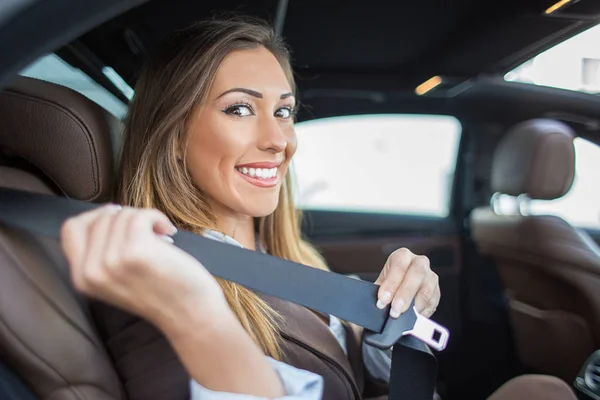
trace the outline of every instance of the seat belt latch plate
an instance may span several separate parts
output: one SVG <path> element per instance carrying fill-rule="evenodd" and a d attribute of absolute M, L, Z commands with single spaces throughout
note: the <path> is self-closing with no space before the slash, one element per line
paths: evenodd
<path fill-rule="evenodd" d="M 364 339 L 366 343 L 375 347 L 382 349 L 389 349 L 404 336 L 410 335 L 422 341 L 431 347 L 438 351 L 444 350 L 447 345 L 449 337 L 449 330 L 441 325 L 423 316 L 417 312 L 413 302 L 410 308 L 397 318 L 388 317 L 382 332 L 378 333 L 369 331 L 365 332 Z"/>
<path fill-rule="evenodd" d="M 447 345 L 449 337 L 449 330 L 441 325 L 419 314 L 415 308 L 414 312 L 416 315 L 416 321 L 412 329 L 405 331 L 402 335 L 411 335 L 421 340 L 431 347 L 438 351 L 441 351 L 445 349 Z"/>

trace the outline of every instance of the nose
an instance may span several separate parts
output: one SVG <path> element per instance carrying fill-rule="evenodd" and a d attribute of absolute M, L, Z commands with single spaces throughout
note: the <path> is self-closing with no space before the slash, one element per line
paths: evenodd
<path fill-rule="evenodd" d="M 260 130 L 260 136 L 258 146 L 260 150 L 276 153 L 282 152 L 286 149 L 289 139 L 286 134 L 285 129 L 276 118 L 264 118 L 259 128 Z"/>

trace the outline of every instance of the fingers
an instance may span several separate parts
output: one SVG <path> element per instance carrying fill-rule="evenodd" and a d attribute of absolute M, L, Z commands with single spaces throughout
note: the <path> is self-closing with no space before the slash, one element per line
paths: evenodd
<path fill-rule="evenodd" d="M 379 277 L 375 283 L 380 285 L 378 292 L 378 298 L 377 307 L 382 309 L 389 305 L 403 280 L 407 270 L 415 256 L 414 254 L 407 249 L 403 248 L 395 251 L 389 256 Z"/>
<path fill-rule="evenodd" d="M 441 298 L 441 293 L 439 285 L 439 279 L 438 275 L 431 271 L 425 281 L 425 283 L 418 292 L 415 299 L 415 307 L 420 314 L 429 318 L 434 314 Z"/>
<path fill-rule="evenodd" d="M 88 240 L 88 228 L 91 223 L 109 207 L 116 207 L 113 205 L 108 205 L 103 207 L 99 207 L 66 220 L 61 227 L 61 231 L 60 235 L 62 248 L 70 264 L 80 264 L 84 256 Z"/>
<path fill-rule="evenodd" d="M 159 236 L 168 237 L 174 235 L 177 231 L 176 227 L 171 222 L 168 217 L 158 210 L 151 209 L 137 210 L 129 225 L 127 231 L 127 239 L 132 240 L 138 238 L 142 235 L 158 234 Z"/>
<path fill-rule="evenodd" d="M 423 256 L 416 256 L 408 268 L 402 282 L 396 292 L 391 304 L 390 316 L 393 318 L 397 318 L 408 309 L 412 301 L 425 281 L 429 271 L 429 260 Z"/>
<path fill-rule="evenodd" d="M 87 239 L 86 252 L 81 264 L 74 267 L 74 282 L 79 290 L 87 293 L 91 287 L 100 287 L 107 279 L 106 272 L 104 268 L 104 261 L 109 239 L 111 235 L 111 227 L 117 214 L 121 210 L 120 206 L 114 206 L 110 205 L 101 208 L 95 219 L 89 222 L 87 229 Z"/>
<path fill-rule="evenodd" d="M 431 269 L 428 257 L 415 255 L 406 248 L 396 250 L 390 255 L 380 275 L 375 283 L 379 284 L 377 307 L 382 309 L 391 304 L 390 317 L 396 318 L 406 311 L 414 299 L 416 310 L 423 315 L 428 317 L 432 315 L 438 304 L 441 296 L 438 276 Z"/>
<path fill-rule="evenodd" d="M 61 226 L 61 245 L 69 265 L 72 279 L 76 287 L 80 288 L 80 286 L 83 281 L 83 267 L 88 254 L 90 239 L 91 227 L 98 218 L 108 211 L 116 209 L 116 205 L 107 205 L 81 214 L 76 217 L 70 218 Z"/>
<path fill-rule="evenodd" d="M 102 254 L 97 255 L 97 258 L 102 260 L 106 269 L 113 272 L 117 270 L 122 263 L 122 258 L 123 252 L 127 250 L 128 245 L 127 240 L 129 223 L 135 214 L 137 210 L 129 207 L 124 207 L 110 219 L 110 225 L 106 233 L 107 237 L 107 241 Z"/>
<path fill-rule="evenodd" d="M 159 237 L 163 238 L 176 232 L 175 228 L 168 218 L 162 213 L 156 210 L 142 210 L 131 208 L 122 208 L 116 205 L 107 205 L 82 214 L 66 221 L 61 230 L 61 243 L 70 266 L 72 279 L 76 287 L 81 291 L 88 292 L 89 286 L 100 287 L 108 272 L 118 269 L 123 260 L 123 250 L 130 249 L 136 251 L 135 257 L 148 252 L 154 247 L 151 243 Z M 145 244 L 137 249 L 131 249 L 136 242 Z"/>

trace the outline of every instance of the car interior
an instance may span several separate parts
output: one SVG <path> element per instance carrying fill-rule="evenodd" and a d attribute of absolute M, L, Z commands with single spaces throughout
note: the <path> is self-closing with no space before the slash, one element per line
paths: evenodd
<path fill-rule="evenodd" d="M 107 19 L 96 18 L 89 28 L 64 42 L 60 37 L 22 59 L 0 93 L 0 186 L 98 203 L 111 201 L 122 134 L 122 125 L 141 65 L 168 33 L 195 21 L 217 16 L 246 15 L 270 20 L 291 48 L 301 107 L 296 122 L 300 150 L 295 161 L 304 234 L 318 247 L 332 271 L 374 281 L 390 253 L 401 246 L 428 257 L 440 280 L 442 298 L 433 319 L 451 330 L 449 346 L 437 355 L 439 369 L 437 391 L 443 399 L 486 399 L 513 378 L 532 373 L 558 377 L 573 388 L 580 398 L 600 398 L 600 288 L 600 193 L 595 177 L 600 164 L 600 52 L 579 57 L 573 70 L 550 70 L 543 56 L 593 30 L 600 22 L 600 3 L 594 0 L 454 1 L 265 0 L 229 1 L 152 0 L 138 1 Z M 21 399 L 129 399 L 129 388 L 140 386 L 135 374 L 123 377 L 114 366 L 128 361 L 111 359 L 84 298 L 71 286 L 66 263 L 56 242 L 0 225 L 0 374 L 11 374 L 22 384 Z M 9 12 L 16 19 L 38 6 L 33 1 Z M 584 78 L 579 88 L 564 80 L 575 71 Z M 537 82 L 553 76 L 563 78 L 563 86 Z M 158 381 L 165 378 L 160 372 L 134 370 Z M 159 398 L 150 386 L 136 398 Z M 537 64 L 547 69 L 543 79 L 533 76 Z M 15 48 L 31 38 L 12 36 Z M 0 36 L 12 26 L 0 19 Z M 576 57 L 562 52 L 565 66 Z M 586 41 L 588 48 L 599 47 L 600 42 Z M 114 346 L 128 346 L 124 336 Z"/>

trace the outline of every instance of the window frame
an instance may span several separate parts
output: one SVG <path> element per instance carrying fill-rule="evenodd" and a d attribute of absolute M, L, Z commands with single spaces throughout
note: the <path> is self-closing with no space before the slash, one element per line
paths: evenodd
<path fill-rule="evenodd" d="M 105 76 L 102 69 L 105 65 L 97 56 L 78 40 L 54 52 L 54 54 L 61 58 L 65 62 L 75 68 L 79 69 L 95 82 L 115 96 L 128 107 L 129 100 L 118 87 Z"/>
<path fill-rule="evenodd" d="M 54 57 L 67 66 L 80 71 L 90 82 L 97 86 L 96 90 L 100 89 L 106 92 L 102 95 L 112 96 L 116 102 L 121 104 L 125 110 L 123 116 L 116 115 L 108 108 L 105 103 L 100 102 L 96 99 L 92 98 L 83 92 L 74 87 L 60 83 L 63 86 L 75 91 L 89 99 L 112 115 L 119 119 L 124 118 L 129 108 L 129 101 L 120 90 L 116 89 L 120 95 L 115 95 L 114 91 L 109 89 L 93 75 L 88 73 L 89 68 L 83 69 L 78 66 L 71 63 L 64 59 L 58 52 L 46 54 L 36 59 L 24 68 L 19 71 L 18 75 L 32 78 L 44 81 L 48 81 L 46 79 L 33 75 L 22 75 L 23 71 L 29 69 L 30 67 L 48 57 Z M 105 77 L 109 81 L 111 86 L 116 87 Z"/>

